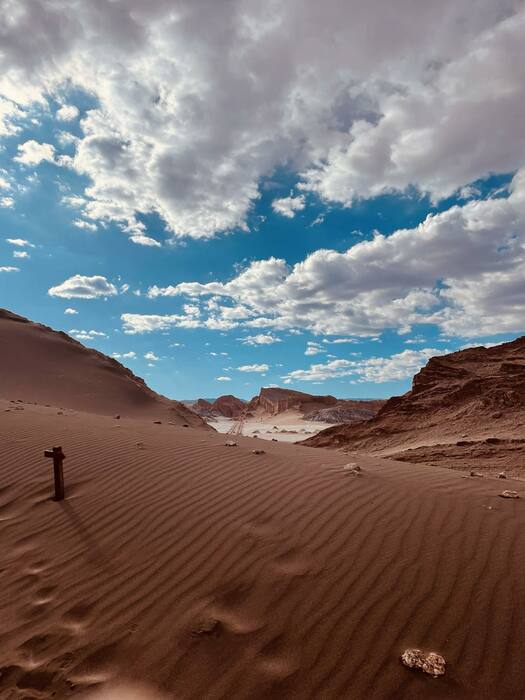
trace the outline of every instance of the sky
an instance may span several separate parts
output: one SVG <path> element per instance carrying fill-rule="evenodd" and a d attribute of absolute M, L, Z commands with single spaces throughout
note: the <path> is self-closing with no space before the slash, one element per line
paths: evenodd
<path fill-rule="evenodd" d="M 283 386 L 312 393 L 361 398 L 389 397 L 409 390 L 412 377 L 431 357 L 474 345 L 490 345 L 517 337 L 525 331 L 525 11 L 523 3 L 505 0 L 461 0 L 426 3 L 408 0 L 254 2 L 241 0 L 0 0 L 0 306 L 70 334 L 81 342 L 118 359 L 163 394 L 180 400 L 231 393 L 249 399 L 263 386 Z"/>

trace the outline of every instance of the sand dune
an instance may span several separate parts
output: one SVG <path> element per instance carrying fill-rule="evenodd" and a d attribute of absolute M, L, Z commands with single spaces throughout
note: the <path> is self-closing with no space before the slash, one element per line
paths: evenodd
<path fill-rule="evenodd" d="M 498 499 L 503 483 L 494 479 L 466 479 L 456 472 L 364 457 L 358 459 L 363 474 L 357 478 L 341 468 L 349 458 L 339 452 L 264 442 L 265 455 L 252 454 L 258 440 L 237 437 L 238 447 L 224 448 L 224 436 L 195 429 L 68 411 L 57 417 L 56 409 L 1 402 L 0 577 L 0 698 L 62 698 L 79 695 L 107 682 L 142 682 L 170 698 L 320 698 L 324 699 L 519 698 L 525 686 L 525 624 L 523 563 L 525 559 L 525 500 Z M 446 676 L 434 680 L 403 667 L 398 660 L 404 648 L 415 647 L 441 652 L 447 661 Z M 51 501 L 51 467 L 41 452 L 51 444 L 61 444 L 67 456 L 65 464 L 67 501 Z M 521 482 L 503 482 L 506 488 L 521 490 Z"/>
<path fill-rule="evenodd" d="M 84 346 L 64 333 L 58 332 L 0 308 L 0 399 L 18 399 L 107 415 L 119 414 L 127 417 L 165 419 L 180 424 L 186 423 L 195 426 L 206 427 L 202 419 L 179 402 L 170 400 L 156 393 L 128 369 L 112 358 Z"/>

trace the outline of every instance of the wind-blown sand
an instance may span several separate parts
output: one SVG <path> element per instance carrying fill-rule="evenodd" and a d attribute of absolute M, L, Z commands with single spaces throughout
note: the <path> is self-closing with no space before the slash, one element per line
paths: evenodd
<path fill-rule="evenodd" d="M 525 501 L 497 498 L 504 487 L 525 493 L 521 482 L 466 478 L 453 471 L 364 457 L 358 459 L 363 476 L 353 476 L 341 468 L 349 458 L 339 452 L 237 438 L 238 447 L 224 447 L 225 437 L 210 431 L 67 411 L 58 417 L 56 409 L 0 402 L 0 527 L 2 546 L 0 553 L 0 698 L 64 698 L 109 680 L 140 680 L 174 698 L 331 698 L 408 700 L 418 698 L 521 698 L 525 684 L 525 570 Z M 448 662 L 445 676 L 435 680 L 403 667 L 398 658 L 407 646 L 440 652 Z M 67 501 L 50 501 L 52 468 L 42 451 L 55 443 L 64 448 Z M 265 455 L 251 453 L 263 443 Z"/>

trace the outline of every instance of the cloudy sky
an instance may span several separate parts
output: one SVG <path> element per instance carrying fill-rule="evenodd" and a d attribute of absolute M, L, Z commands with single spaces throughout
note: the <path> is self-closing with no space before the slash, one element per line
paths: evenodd
<path fill-rule="evenodd" d="M 233 393 L 247 398 L 269 383 L 346 397 L 389 396 L 406 390 L 414 373 L 433 355 L 467 346 L 510 339 L 525 331 L 525 7 L 515 0 L 443 0 L 439 2 L 363 0 L 266 0 L 0 0 L 0 306 L 66 331 L 84 343 L 116 357 L 167 396 L 185 398 Z"/>

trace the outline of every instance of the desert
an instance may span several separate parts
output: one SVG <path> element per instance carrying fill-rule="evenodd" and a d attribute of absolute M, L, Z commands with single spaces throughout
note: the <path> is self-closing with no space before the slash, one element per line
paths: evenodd
<path fill-rule="evenodd" d="M 525 5 L 524 0 L 270 0 L 0 0 L 0 700 L 521 700 L 525 695 Z"/>
<path fill-rule="evenodd" d="M 137 416 L 135 394 L 119 394 L 119 407 L 94 391 L 88 411 L 73 406 L 82 388 L 75 384 L 71 397 L 61 392 L 59 405 L 44 405 L 46 386 L 19 383 L 26 374 L 28 355 L 10 354 L 24 328 L 24 347 L 37 347 L 52 399 L 55 383 L 47 359 L 63 356 L 62 371 L 82 360 L 82 381 L 95 387 L 102 359 L 99 354 L 72 344 L 68 338 L 4 312 L 1 318 L 0 367 L 9 366 L 9 389 L 2 389 L 1 593 L 2 641 L 0 686 L 4 697 L 71 697 L 120 683 L 143 684 L 161 697 L 373 697 L 488 697 L 509 698 L 518 694 L 525 680 L 521 656 L 525 631 L 521 598 L 525 516 L 522 500 L 501 500 L 502 484 L 523 494 L 520 479 L 471 478 L 453 469 L 425 466 L 364 454 L 349 459 L 342 451 L 265 440 L 263 453 L 253 453 L 259 441 L 237 434 L 233 449 L 225 447 L 225 436 L 196 421 L 166 421 L 164 401 Z M 403 667 L 399 656 L 409 647 L 437 650 L 446 658 L 446 675 L 437 681 Z M 64 450 L 65 500 L 54 502 L 50 464 L 43 458 L 43 449 L 58 444 Z M 129 377 L 111 365 L 107 381 L 128 383 Z"/>

